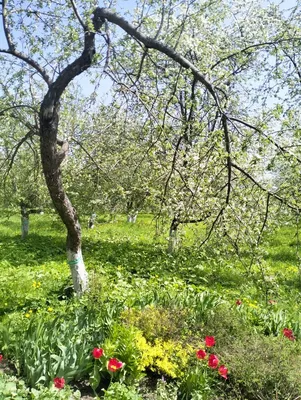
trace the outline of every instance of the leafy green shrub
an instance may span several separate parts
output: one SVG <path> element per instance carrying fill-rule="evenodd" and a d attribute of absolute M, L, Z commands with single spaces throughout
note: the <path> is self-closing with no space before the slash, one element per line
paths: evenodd
<path fill-rule="evenodd" d="M 185 319 L 187 311 L 178 309 L 176 313 L 174 310 L 154 306 L 152 305 L 141 310 L 132 308 L 123 312 L 121 316 L 125 323 L 130 326 L 135 326 L 142 331 L 144 336 L 148 341 L 152 342 L 156 339 L 160 338 L 164 340 L 172 338 L 180 338 L 184 332 L 185 326 Z"/>
<path fill-rule="evenodd" d="M 273 398 L 278 399 L 297 398 L 301 392 L 301 380 L 299 367 L 301 362 L 300 347 L 286 338 L 278 338 L 255 335 L 255 334 L 235 340 L 225 350 L 225 357 L 230 370 L 230 377 L 231 391 L 242 393 L 243 398 L 258 400 L 264 399 L 269 400 Z"/>
<path fill-rule="evenodd" d="M 154 395 L 154 399 L 157 400 L 177 400 L 178 398 L 178 394 L 177 396 L 178 390 L 178 386 L 174 383 L 173 382 L 167 383 L 164 378 L 157 381 L 156 393 Z"/>
<path fill-rule="evenodd" d="M 101 356 L 96 358 L 93 363 L 93 370 L 90 374 L 90 384 L 95 392 L 100 386 L 103 388 L 108 381 L 113 381 L 124 382 L 130 385 L 139 381 L 143 376 L 143 367 L 141 363 L 141 354 L 136 344 L 135 335 L 135 330 L 117 323 L 111 329 L 110 335 L 100 344 Z M 121 363 L 122 367 L 113 372 L 109 371 L 108 364 L 110 359 L 116 359 Z"/>
<path fill-rule="evenodd" d="M 111 384 L 107 390 L 105 390 L 104 400 L 142 400 L 142 397 L 138 394 L 137 393 L 135 388 L 128 387 L 121 383 L 115 382 Z"/>
<path fill-rule="evenodd" d="M 177 394 L 177 399 L 182 400 L 190 400 L 198 398 L 197 395 L 198 393 L 201 400 L 205 400 L 210 399 L 212 392 L 210 381 L 213 381 L 207 375 L 204 371 L 197 369 L 192 369 L 186 373 L 180 384 Z"/>
<path fill-rule="evenodd" d="M 4 374 L 0 373 L 0 399 L 3 400 L 9 400 L 13 398 L 19 399 L 19 400 L 23 399 L 27 399 L 29 391 L 26 387 L 24 382 L 20 380 L 18 380 L 14 377 L 11 377 Z"/>
<path fill-rule="evenodd" d="M 57 376 L 63 376 L 67 382 L 78 379 L 82 379 L 88 376 L 93 367 L 93 362 L 91 352 L 96 342 L 103 342 L 105 338 L 110 332 L 107 326 L 108 318 L 105 318 L 105 310 L 97 315 L 83 307 L 76 306 L 71 306 L 64 311 L 59 315 L 53 316 L 43 313 L 39 313 L 32 317 L 27 328 L 23 331 L 15 330 L 8 325 L 2 326 L 0 336 L 0 342 L 3 352 L 13 359 L 17 368 L 18 372 L 24 376 L 28 384 L 33 387 L 40 383 L 47 385 Z"/>
<path fill-rule="evenodd" d="M 29 389 L 25 386 L 25 382 L 16 378 L 17 377 L 10 376 L 0 373 L 0 400 L 13 400 L 11 399 L 19 400 L 80 400 L 80 391 L 72 392 L 69 386 L 59 390 L 53 387 L 47 388 L 40 385 L 39 384 L 37 389 Z"/>
<path fill-rule="evenodd" d="M 159 374 L 163 374 L 172 378 L 180 377 L 184 374 L 189 358 L 193 351 L 192 347 L 188 345 L 182 345 L 181 343 L 170 340 L 164 341 L 160 339 L 156 339 L 153 343 L 148 343 L 140 331 L 136 331 L 136 340 L 137 346 L 141 353 L 141 359 L 140 363 L 143 370 L 147 369 Z"/>

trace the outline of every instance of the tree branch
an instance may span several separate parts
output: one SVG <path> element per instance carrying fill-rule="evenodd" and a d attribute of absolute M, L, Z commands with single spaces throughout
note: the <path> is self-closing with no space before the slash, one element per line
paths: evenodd
<path fill-rule="evenodd" d="M 260 129 L 252 125 L 251 124 L 236 118 L 232 117 L 228 117 L 229 120 L 231 121 L 235 121 L 257 132 L 262 135 L 279 150 L 284 153 L 289 155 L 294 158 L 301 164 L 301 159 L 299 158 L 294 154 L 290 152 L 284 147 L 279 144 L 275 141 L 268 135 L 266 134 Z"/>
<path fill-rule="evenodd" d="M 76 17 L 83 28 L 85 32 L 86 29 L 86 26 L 83 21 L 82 18 L 81 18 L 76 5 L 75 0 L 70 0 L 72 8 Z"/>
<path fill-rule="evenodd" d="M 285 42 L 289 42 L 293 40 L 296 40 L 301 41 L 301 38 L 299 38 L 293 37 L 295 38 L 285 39 L 280 39 L 273 41 L 264 42 L 260 43 L 256 43 L 252 45 L 245 47 L 245 48 L 238 51 L 234 52 L 218 61 L 212 66 L 209 68 L 212 70 L 217 66 L 223 62 L 231 58 L 243 53 L 251 54 L 250 50 L 255 49 L 262 47 L 269 46 L 273 46 L 273 45 Z"/>
<path fill-rule="evenodd" d="M 196 79 L 202 83 L 210 93 L 215 101 L 215 102 L 219 107 L 219 99 L 212 84 L 210 83 L 204 75 L 200 73 L 198 69 L 187 59 L 179 54 L 168 46 L 162 43 L 157 40 L 145 35 L 138 31 L 137 31 L 136 27 L 132 25 L 126 20 L 110 10 L 105 8 L 97 8 L 94 14 L 100 17 L 100 18 L 104 18 L 120 27 L 131 36 L 135 38 L 139 41 L 143 43 L 147 48 L 152 48 L 157 50 L 166 55 L 186 69 L 190 70 Z"/>
<path fill-rule="evenodd" d="M 227 164 L 228 176 L 227 187 L 226 204 L 229 204 L 231 191 L 231 176 L 232 172 L 231 165 L 232 165 L 231 160 L 231 154 L 230 139 L 228 127 L 227 122 L 227 118 L 225 114 L 223 114 L 222 119 L 222 123 L 224 132 L 225 140 L 225 146 L 227 154 Z"/>
<path fill-rule="evenodd" d="M 287 207 L 296 212 L 300 212 L 301 209 L 298 208 L 287 202 L 286 200 L 274 193 L 265 188 L 258 182 L 246 171 L 242 168 L 232 162 L 231 164 L 233 168 L 237 169 L 239 171 L 244 175 L 251 181 L 259 188 L 263 191 L 270 195 L 272 197 L 276 199 L 280 202 L 286 205 Z"/>

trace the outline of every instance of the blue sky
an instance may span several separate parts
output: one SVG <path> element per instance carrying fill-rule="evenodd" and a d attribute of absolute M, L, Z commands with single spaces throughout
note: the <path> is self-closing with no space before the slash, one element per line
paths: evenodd
<path fill-rule="evenodd" d="M 136 7 L 136 0 L 117 0 L 117 11 L 122 15 L 132 11 Z M 263 0 L 263 3 L 268 4 L 274 3 L 275 4 L 281 4 L 281 9 L 287 9 L 296 6 L 299 0 L 277 0 L 271 1 L 267 0 Z M 83 92 L 87 95 L 93 91 L 94 86 L 90 84 L 90 82 L 86 75 L 83 75 L 77 78 L 77 82 L 82 86 Z M 104 96 L 103 95 L 109 91 L 111 84 L 109 79 L 104 79 L 101 84 L 101 91 L 100 95 Z M 2 23 L 0 23 L 0 48 L 6 48 L 7 46 L 6 41 L 4 35 Z M 106 1 L 99 5 L 102 6 L 106 6 L 107 1 Z M 107 101 L 111 100 L 110 99 L 110 95 L 107 96 Z M 140 0 L 137 0 L 138 4 Z"/>

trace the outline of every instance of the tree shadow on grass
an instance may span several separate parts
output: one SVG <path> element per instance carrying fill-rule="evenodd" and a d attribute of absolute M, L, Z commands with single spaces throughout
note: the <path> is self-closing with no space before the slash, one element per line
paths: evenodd
<path fill-rule="evenodd" d="M 83 255 L 88 269 L 98 270 L 101 265 L 110 275 L 114 276 L 120 267 L 129 274 L 137 277 L 148 278 L 155 275 L 172 277 L 183 280 L 190 284 L 214 287 L 218 285 L 229 288 L 234 288 L 244 283 L 245 277 L 238 270 L 230 269 L 225 266 L 213 269 L 210 264 L 210 258 L 200 255 L 188 248 L 183 248 L 176 254 L 171 256 L 166 251 L 166 246 L 161 244 L 146 244 L 142 242 L 118 241 L 102 240 L 96 240 L 90 237 L 85 237 L 83 241 Z M 49 262 L 65 262 L 65 239 L 61 236 L 43 235 L 36 233 L 30 233 L 26 240 L 22 240 L 19 235 L 1 237 L 0 242 L 2 250 L 0 254 L 0 266 L 35 266 Z"/>
<path fill-rule="evenodd" d="M 36 266 L 37 264 L 44 263 L 51 261 L 63 261 L 65 253 L 65 242 L 60 238 L 49 236 L 40 235 L 32 232 L 24 241 L 19 235 L 2 237 L 0 240 L 1 249 L 0 256 L 0 263 L 9 264 L 13 266 L 25 265 L 30 266 Z"/>
<path fill-rule="evenodd" d="M 297 259 L 296 252 L 292 250 L 289 250 L 279 249 L 279 251 L 275 251 L 264 256 L 264 259 L 268 261 L 275 262 L 282 262 L 286 263 L 288 262 L 293 263 L 297 263 Z"/>
<path fill-rule="evenodd" d="M 169 255 L 166 251 L 166 246 L 155 244 L 147 244 L 140 242 L 133 243 L 127 242 L 97 241 L 84 240 L 83 249 L 86 264 L 97 271 L 100 266 L 107 270 L 109 274 L 117 274 L 120 269 L 132 275 L 146 279 L 152 276 L 166 276 L 181 279 L 191 284 L 215 287 L 217 285 L 236 288 L 244 282 L 245 276 L 242 272 L 235 269 L 226 268 L 227 266 L 211 269 L 210 260 L 206 256 L 199 255 L 188 248 L 183 248 L 174 255 Z"/>

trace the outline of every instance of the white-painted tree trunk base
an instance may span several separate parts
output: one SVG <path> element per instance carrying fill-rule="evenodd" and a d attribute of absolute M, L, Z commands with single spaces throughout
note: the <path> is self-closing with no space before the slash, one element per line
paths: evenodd
<path fill-rule="evenodd" d="M 89 229 L 93 229 L 94 227 L 95 222 L 96 218 L 96 214 L 94 213 L 92 213 L 91 217 L 90 217 L 88 225 Z"/>
<path fill-rule="evenodd" d="M 21 219 L 21 233 L 22 239 L 24 239 L 28 236 L 29 228 L 29 218 L 22 216 Z"/>
<path fill-rule="evenodd" d="M 73 283 L 74 289 L 77 295 L 79 296 L 83 293 L 88 289 L 88 276 L 82 256 L 82 253 L 80 249 L 76 252 L 70 251 L 72 250 L 67 250 L 67 258 L 68 262 L 71 272 Z"/>
<path fill-rule="evenodd" d="M 168 252 L 169 254 L 173 254 L 176 250 L 178 246 L 178 242 L 177 231 L 171 229 L 168 242 Z"/>
<path fill-rule="evenodd" d="M 138 211 L 134 212 L 132 212 L 127 215 L 127 222 L 130 223 L 134 223 L 132 224 L 136 223 L 137 218 L 138 214 Z"/>

